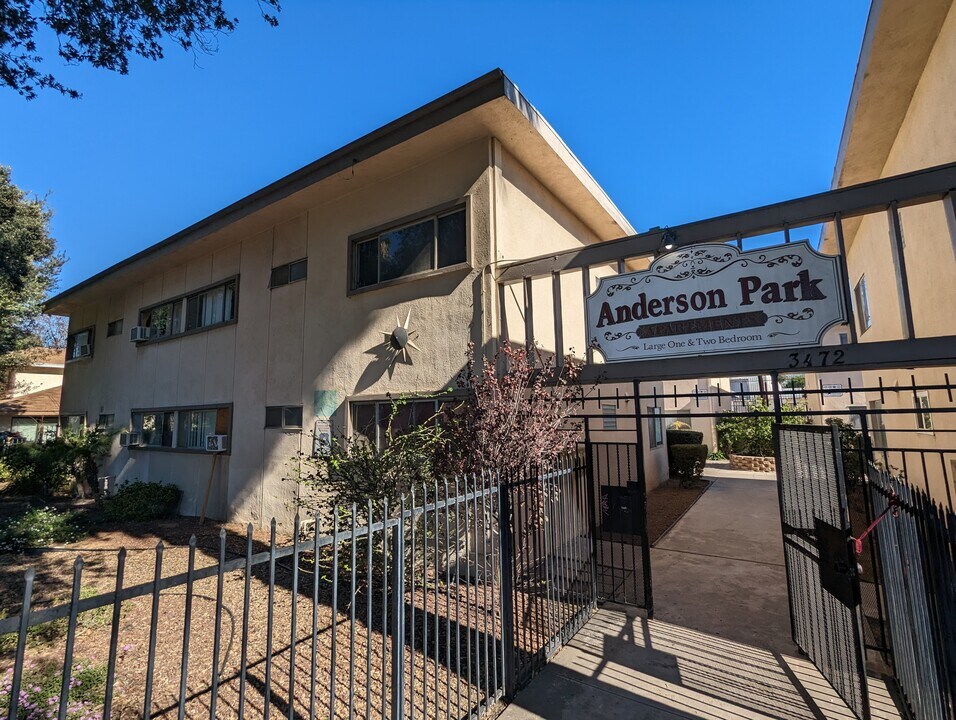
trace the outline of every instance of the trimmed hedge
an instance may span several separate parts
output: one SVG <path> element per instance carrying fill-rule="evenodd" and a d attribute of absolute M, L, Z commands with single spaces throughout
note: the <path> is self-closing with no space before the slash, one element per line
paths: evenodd
<path fill-rule="evenodd" d="M 701 445 L 703 442 L 703 433 L 691 430 L 684 430 L 670 429 L 666 431 L 667 442 L 668 446 L 677 445 Z"/>
<path fill-rule="evenodd" d="M 106 519 L 112 521 L 144 521 L 167 517 L 175 513 L 180 501 L 182 490 L 172 485 L 137 481 L 121 486 L 115 495 L 103 499 L 103 509 Z"/>
<path fill-rule="evenodd" d="M 709 449 L 707 445 L 699 444 L 676 444 L 669 447 L 672 456 L 671 465 L 671 472 L 684 480 L 694 480 L 700 478 L 708 457 Z"/>

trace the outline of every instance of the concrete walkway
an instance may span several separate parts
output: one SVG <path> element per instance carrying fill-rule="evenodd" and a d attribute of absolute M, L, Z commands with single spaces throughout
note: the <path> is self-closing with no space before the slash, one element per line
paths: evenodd
<path fill-rule="evenodd" d="M 767 473 L 743 473 L 712 468 L 706 476 L 713 484 L 687 513 L 651 550 L 651 562 L 655 618 L 739 642 L 787 654 L 796 654 L 791 634 L 778 499 L 775 476 Z"/>
<path fill-rule="evenodd" d="M 501 720 L 564 719 L 639 720 L 654 718 L 773 718 L 781 720 L 848 720 L 854 716 L 812 664 L 799 656 L 792 642 L 775 477 L 771 474 L 739 473 L 717 468 L 707 472 L 713 484 L 651 551 L 655 620 L 648 621 L 634 608 L 606 606 L 590 621 L 501 715 Z M 884 684 L 870 679 L 872 715 L 875 720 L 900 718 Z"/>
<path fill-rule="evenodd" d="M 596 718 L 602 720 L 701 719 L 852 720 L 853 715 L 809 661 L 755 648 L 657 620 L 647 621 L 635 612 L 602 608 L 526 689 L 519 692 L 514 702 L 504 710 L 499 720 L 578 720 Z M 870 680 L 872 718 L 876 720 L 900 720 L 883 683 Z"/>

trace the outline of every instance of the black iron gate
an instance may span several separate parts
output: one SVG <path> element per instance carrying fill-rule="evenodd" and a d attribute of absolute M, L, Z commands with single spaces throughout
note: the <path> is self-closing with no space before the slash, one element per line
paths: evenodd
<path fill-rule="evenodd" d="M 632 605 L 646 609 L 649 617 L 653 614 L 646 504 L 646 483 L 643 470 L 643 457 L 636 443 L 618 442 L 592 442 L 588 439 L 585 443 L 585 453 L 589 476 L 591 500 L 595 509 L 594 545 L 597 593 L 598 600 Z"/>
<path fill-rule="evenodd" d="M 851 553 L 851 541 L 838 428 L 800 425 L 774 425 L 774 432 L 786 568 L 793 638 L 798 647 L 809 657 L 857 717 L 865 720 L 870 717 L 859 604 L 860 595 L 855 562 Z"/>

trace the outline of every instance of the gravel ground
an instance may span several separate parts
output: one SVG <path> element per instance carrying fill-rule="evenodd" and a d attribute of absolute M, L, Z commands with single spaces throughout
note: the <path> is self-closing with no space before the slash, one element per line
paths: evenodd
<path fill-rule="evenodd" d="M 369 596 L 360 574 L 353 597 L 349 574 L 339 577 L 338 615 L 333 615 L 328 561 L 320 578 L 320 600 L 315 612 L 316 656 L 314 684 L 312 658 L 312 558 L 302 555 L 298 592 L 293 592 L 291 558 L 277 562 L 274 596 L 269 597 L 268 564 L 255 566 L 251 578 L 245 688 L 240 681 L 245 571 L 228 572 L 224 578 L 217 718 L 238 718 L 241 703 L 247 718 L 263 717 L 267 703 L 274 717 L 298 717 L 309 717 L 311 702 L 320 717 L 389 717 L 391 710 L 391 639 L 383 635 L 381 585 L 372 587 L 372 623 L 368 625 Z M 408 632 L 414 636 L 415 650 L 405 648 L 405 705 L 419 717 L 461 717 L 497 693 L 501 626 L 496 574 L 470 584 L 464 580 L 445 585 L 443 564 L 438 577 L 418 575 L 406 593 Z M 147 582 L 154 577 L 157 543 L 163 542 L 162 575 L 166 577 L 187 571 L 189 535 L 197 534 L 196 569 L 213 565 L 218 561 L 220 527 L 227 531 L 227 559 L 245 556 L 246 527 L 177 519 L 119 526 L 96 526 L 90 536 L 67 547 L 28 554 L 0 555 L 0 608 L 9 616 L 19 612 L 25 570 L 32 565 L 37 571 L 33 608 L 51 607 L 68 601 L 75 557 L 84 556 L 82 587 L 89 594 L 114 590 L 118 547 L 127 548 L 124 587 Z M 120 621 L 113 718 L 143 718 L 150 635 L 151 595 L 124 602 Z M 164 590 L 160 595 L 150 717 L 177 717 L 184 641 L 185 585 Z M 184 716 L 210 717 L 216 596 L 216 577 L 194 582 Z M 554 588 L 527 582 L 515 598 L 519 663 L 542 664 L 544 647 L 553 629 L 570 622 L 576 607 L 555 597 Z M 107 662 L 111 609 L 79 625 L 74 659 Z M 62 663 L 64 637 L 28 646 L 27 662 Z M 269 530 L 254 530 L 253 552 L 269 549 Z M 0 653 L 0 675 L 13 664 L 9 643 Z M 271 655 L 267 650 L 269 609 L 274 619 Z M 292 538 L 278 537 L 278 546 L 290 546 Z M 355 624 L 350 623 L 354 601 Z"/>

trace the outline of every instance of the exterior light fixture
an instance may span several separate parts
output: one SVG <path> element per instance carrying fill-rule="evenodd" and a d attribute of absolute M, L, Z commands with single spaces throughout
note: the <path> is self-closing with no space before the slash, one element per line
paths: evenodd
<path fill-rule="evenodd" d="M 669 251 L 675 248 L 677 237 L 674 231 L 665 228 L 662 234 L 661 241 L 661 250 Z"/>

